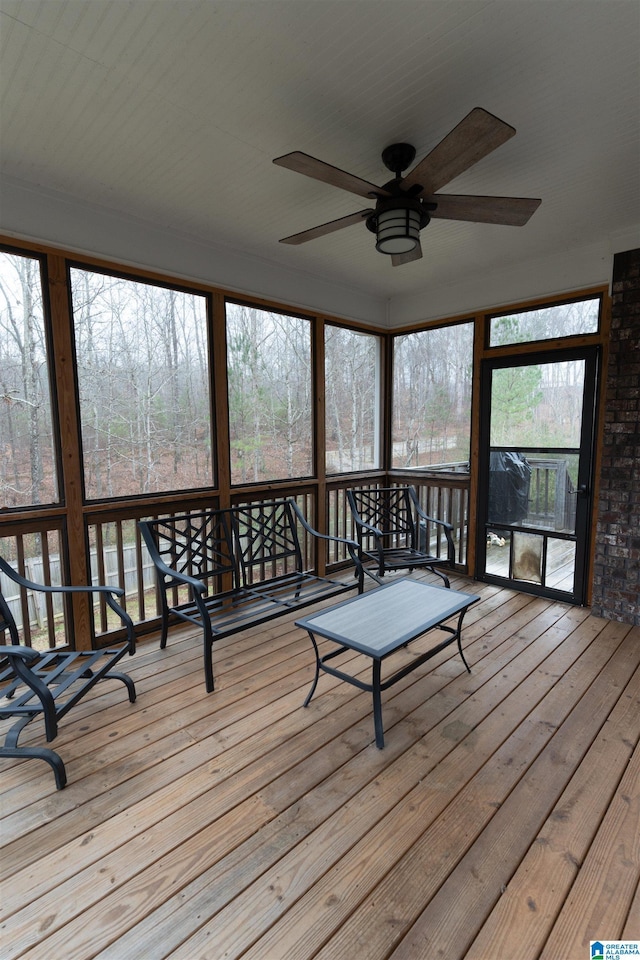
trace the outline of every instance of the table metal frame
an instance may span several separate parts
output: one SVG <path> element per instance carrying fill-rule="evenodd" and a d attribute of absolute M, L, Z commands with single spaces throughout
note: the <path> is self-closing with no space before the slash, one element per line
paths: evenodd
<path fill-rule="evenodd" d="M 320 613 L 295 621 L 297 625 L 307 630 L 314 649 L 316 660 L 315 676 L 303 706 L 307 707 L 315 692 L 321 671 L 347 682 L 361 690 L 372 693 L 376 745 L 381 750 L 384 746 L 381 694 L 451 644 L 457 642 L 458 650 L 467 671 L 472 672 L 462 650 L 461 637 L 462 624 L 467 609 L 480 598 L 474 595 L 413 581 L 428 590 L 443 591 L 451 596 L 455 609 L 449 611 L 439 619 L 425 617 L 424 621 L 408 634 L 399 632 L 401 625 L 394 625 L 398 635 L 391 639 L 382 653 L 323 627 L 321 620 L 341 607 L 364 603 L 371 594 L 393 589 L 407 580 L 404 578 L 382 586 L 352 599 L 325 609 Z M 393 653 L 432 630 L 438 629 L 448 634 L 445 638 L 382 681 L 381 671 L 382 661 Z M 354 651 L 372 658 L 372 677 L 370 684 L 327 663 L 347 651 Z M 337 648 L 321 656 L 317 642 L 316 635 L 337 643 Z M 455 627 L 443 623 L 457 615 Z"/>

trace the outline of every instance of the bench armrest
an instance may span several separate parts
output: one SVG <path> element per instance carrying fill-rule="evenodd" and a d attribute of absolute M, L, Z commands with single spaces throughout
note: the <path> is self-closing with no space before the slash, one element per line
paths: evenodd
<path fill-rule="evenodd" d="M 180 583 L 191 587 L 197 595 L 201 596 L 207 592 L 207 587 L 203 581 L 188 574 L 179 571 L 171 567 L 163 561 L 156 544 L 154 536 L 146 521 L 139 521 L 138 525 L 151 558 L 158 574 L 165 578 L 168 578 L 169 582 L 162 584 L 163 588 L 169 587 L 175 583 Z"/>
<path fill-rule="evenodd" d="M 318 539 L 345 545 L 356 568 L 359 577 L 362 572 L 362 564 L 360 558 L 360 549 L 359 545 L 356 541 L 346 538 L 328 534 L 324 534 L 314 529 L 308 522 L 298 506 L 292 498 L 288 500 L 297 518 L 305 530 L 310 534 Z"/>
<path fill-rule="evenodd" d="M 154 555 L 153 560 L 157 570 L 164 577 L 168 577 L 170 582 L 165 583 L 163 587 L 169 587 L 177 583 L 186 585 L 192 588 L 197 594 L 202 595 L 207 593 L 207 585 L 201 580 L 183 572 L 177 570 L 169 566 L 158 556 Z"/>

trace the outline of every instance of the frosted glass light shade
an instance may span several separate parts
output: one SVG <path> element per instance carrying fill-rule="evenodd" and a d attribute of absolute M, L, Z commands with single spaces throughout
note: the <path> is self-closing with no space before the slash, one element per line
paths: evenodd
<path fill-rule="evenodd" d="M 408 207 L 399 207 L 385 210 L 378 214 L 376 232 L 377 236 L 376 249 L 380 252 L 391 255 L 408 253 L 414 250 L 419 241 L 421 216 L 419 211 Z"/>

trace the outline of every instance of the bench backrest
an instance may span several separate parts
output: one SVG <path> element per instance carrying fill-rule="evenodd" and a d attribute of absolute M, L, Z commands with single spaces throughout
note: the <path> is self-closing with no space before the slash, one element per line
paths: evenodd
<path fill-rule="evenodd" d="M 203 581 L 231 574 L 233 588 L 240 588 L 248 584 L 280 575 L 293 569 L 302 571 L 302 556 L 295 516 L 288 500 L 275 500 L 235 506 L 230 508 L 140 522 L 140 528 L 153 560 L 160 559 L 167 567 Z"/>
<path fill-rule="evenodd" d="M 235 506 L 232 511 L 236 536 L 238 561 L 242 585 L 260 580 L 272 578 L 293 570 L 301 572 L 303 568 L 302 553 L 294 514 L 289 500 L 275 500 Z"/>
<path fill-rule="evenodd" d="M 364 523 L 377 528 L 385 535 L 396 540 L 401 539 L 412 546 L 416 544 L 418 529 L 413 492 L 411 487 L 391 487 L 393 488 L 349 489 L 347 493 L 352 513 Z M 358 535 L 363 536 L 360 529 Z"/>
<path fill-rule="evenodd" d="M 154 564 L 158 560 L 175 571 L 205 581 L 226 575 L 232 575 L 234 586 L 238 585 L 239 572 L 234 549 L 234 534 L 231 516 L 229 510 L 213 510 L 191 514 L 187 514 L 147 521 L 140 521 L 139 526 Z"/>

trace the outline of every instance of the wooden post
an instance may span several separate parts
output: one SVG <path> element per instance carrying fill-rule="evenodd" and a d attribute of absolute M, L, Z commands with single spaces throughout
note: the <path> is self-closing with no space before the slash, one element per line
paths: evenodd
<path fill-rule="evenodd" d="M 227 365 L 226 346 L 226 316 L 225 299 L 223 294 L 217 292 L 212 295 L 211 322 L 211 335 L 209 339 L 209 362 L 211 390 L 212 418 L 212 427 L 214 434 L 212 441 L 212 449 L 215 453 L 215 462 L 214 467 L 216 475 L 214 486 L 218 487 L 220 508 L 229 508 L 231 501 L 231 476 Z"/>
<path fill-rule="evenodd" d="M 60 493 L 64 506 L 68 560 L 68 572 L 71 585 L 90 585 L 91 574 L 83 506 L 83 472 L 81 458 L 81 430 L 74 392 L 74 353 L 72 324 L 65 258 L 56 254 L 48 254 L 47 263 L 52 332 L 53 366 L 59 415 L 59 437 L 61 466 Z M 83 650 L 91 649 L 93 645 L 93 626 L 90 595 L 79 594 L 72 597 L 73 622 L 73 635 L 76 649 Z"/>
<path fill-rule="evenodd" d="M 312 362 L 313 394 L 315 398 L 312 429 L 313 457 L 314 470 L 317 481 L 316 496 L 316 514 L 314 522 L 319 532 L 328 533 L 326 466 L 326 402 L 325 379 L 325 345 L 324 340 L 325 324 L 323 319 L 317 317 L 312 320 Z M 326 576 L 327 552 L 319 544 L 316 548 L 317 554 L 315 558 L 316 569 L 319 576 Z"/>

